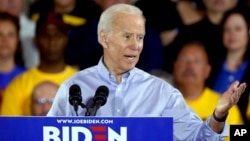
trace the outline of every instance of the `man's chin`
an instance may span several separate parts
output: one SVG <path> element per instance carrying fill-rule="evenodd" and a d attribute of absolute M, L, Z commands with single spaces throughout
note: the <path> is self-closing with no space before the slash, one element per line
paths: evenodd
<path fill-rule="evenodd" d="M 135 68 L 135 64 L 132 65 L 132 64 L 128 65 L 127 65 L 124 70 L 126 71 L 124 72 L 127 72 Z"/>

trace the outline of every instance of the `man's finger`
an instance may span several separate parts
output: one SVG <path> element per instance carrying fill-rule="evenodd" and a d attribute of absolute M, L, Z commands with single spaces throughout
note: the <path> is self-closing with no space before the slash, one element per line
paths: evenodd
<path fill-rule="evenodd" d="M 231 93 L 235 93 L 235 91 L 236 91 L 239 84 L 239 81 L 234 81 L 230 86 L 228 90 L 227 91 Z"/>
<path fill-rule="evenodd" d="M 240 97 L 244 92 L 246 87 L 246 83 L 242 83 L 241 85 L 240 83 L 240 86 L 235 88 L 233 91 L 232 96 L 239 99 Z M 235 84 L 235 86 L 236 86 L 236 85 Z"/>
<path fill-rule="evenodd" d="M 240 84 L 240 88 L 239 86 L 240 90 L 240 94 L 241 96 L 244 92 L 247 86 L 246 83 L 244 83 Z"/>

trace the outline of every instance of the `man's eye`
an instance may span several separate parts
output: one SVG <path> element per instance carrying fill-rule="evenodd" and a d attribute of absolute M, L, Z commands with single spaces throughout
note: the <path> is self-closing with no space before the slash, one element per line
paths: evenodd
<path fill-rule="evenodd" d="M 138 40 L 143 40 L 144 38 L 144 36 L 140 36 L 139 35 Z"/>
<path fill-rule="evenodd" d="M 131 39 L 129 38 L 132 36 L 128 35 L 123 36 L 127 39 Z"/>

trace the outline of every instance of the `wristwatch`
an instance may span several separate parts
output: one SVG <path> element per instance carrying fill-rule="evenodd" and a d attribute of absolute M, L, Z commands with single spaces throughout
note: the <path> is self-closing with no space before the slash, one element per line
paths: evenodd
<path fill-rule="evenodd" d="M 213 117 L 216 121 L 221 122 L 225 122 L 226 118 L 227 120 L 228 112 L 227 112 L 225 116 L 221 118 L 219 118 L 215 115 L 215 111 L 214 109 L 213 116 Z"/>

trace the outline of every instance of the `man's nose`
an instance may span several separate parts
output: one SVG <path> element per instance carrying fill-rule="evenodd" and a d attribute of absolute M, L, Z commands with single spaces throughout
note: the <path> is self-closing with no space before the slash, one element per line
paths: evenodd
<path fill-rule="evenodd" d="M 142 45 L 142 43 L 143 42 L 139 41 L 136 37 L 132 39 L 131 40 L 130 48 L 134 50 L 138 50 Z"/>
<path fill-rule="evenodd" d="M 189 59 L 186 61 L 186 65 L 189 67 L 191 67 L 195 64 L 193 60 Z"/>

